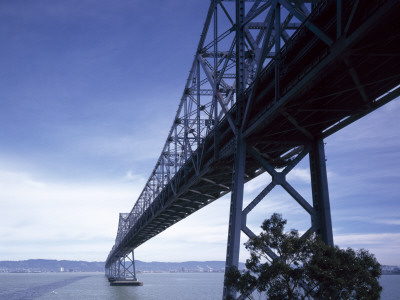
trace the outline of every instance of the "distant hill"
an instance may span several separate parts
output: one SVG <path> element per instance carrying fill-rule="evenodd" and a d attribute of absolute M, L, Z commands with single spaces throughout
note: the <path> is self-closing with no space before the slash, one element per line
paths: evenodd
<path fill-rule="evenodd" d="M 60 272 L 61 270 L 67 272 L 91 272 L 104 271 L 104 262 L 94 262 L 80 261 L 58 260 L 34 259 L 18 261 L 0 261 L 0 272 Z"/>
<path fill-rule="evenodd" d="M 31 259 L 30 260 L 16 261 L 0 261 L 0 272 L 78 272 L 104 272 L 104 262 L 95 262 L 79 261 L 61 260 Z M 224 272 L 225 261 L 193 261 L 174 263 L 176 262 L 143 262 L 136 259 L 135 264 L 137 272 Z M 244 269 L 244 264 L 240 263 L 240 269 Z"/>

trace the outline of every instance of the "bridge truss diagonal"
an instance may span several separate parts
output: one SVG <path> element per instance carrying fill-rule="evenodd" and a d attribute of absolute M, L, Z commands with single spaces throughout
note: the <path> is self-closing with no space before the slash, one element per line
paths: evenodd
<path fill-rule="evenodd" d="M 311 224 L 309 232 L 320 234 L 326 243 L 333 244 L 323 139 L 400 95 L 400 63 L 396 54 L 400 53 L 399 28 L 400 5 L 398 1 L 316 0 L 303 1 L 275 0 L 212 0 L 210 4 L 195 56 L 181 97 L 176 115 L 159 158 L 139 198 L 130 213 L 120 214 L 117 238 L 106 262 L 106 269 L 113 269 L 138 246 L 180 220 L 231 191 L 232 193 L 226 268 L 237 265 L 241 230 L 250 237 L 254 235 L 246 225 L 247 214 L 276 185 L 280 185 L 310 214 Z M 284 178 L 305 155 L 309 155 L 312 185 L 312 200 L 307 202 Z M 243 184 L 265 172 L 271 175 L 272 181 L 248 207 L 243 210 Z M 224 295 L 234 295 L 235 291 L 225 290 Z"/>

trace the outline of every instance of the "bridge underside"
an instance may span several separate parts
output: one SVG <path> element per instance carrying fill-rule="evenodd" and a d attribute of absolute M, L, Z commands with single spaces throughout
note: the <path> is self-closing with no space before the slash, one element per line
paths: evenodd
<path fill-rule="evenodd" d="M 300 27 L 282 49 L 279 80 L 280 98 L 277 102 L 275 98 L 275 66 L 273 61 L 260 73 L 253 86 L 249 87 L 244 94 L 245 104 L 249 103 L 247 120 L 242 130 L 248 149 L 245 159 L 245 182 L 250 180 L 265 172 L 265 167 L 256 156 L 261 156 L 272 168 L 283 168 L 291 164 L 294 159 L 308 147 L 381 106 L 399 95 L 398 88 L 387 95 L 378 99 L 378 97 L 400 84 L 400 47 L 398 31 L 392 28 L 400 28 L 399 3 L 394 1 L 360 1 L 358 10 L 363 12 L 352 15 L 352 5 L 343 6 L 343 34 L 337 35 L 337 10 L 335 1 L 326 1 L 319 9 L 312 12 L 310 21 L 332 37 L 336 37 L 330 46 L 304 26 Z M 229 123 L 229 118 L 236 119 L 236 106 L 234 106 L 207 137 L 190 159 L 177 173 L 135 224 L 131 228 L 119 244 L 114 247 L 107 260 L 106 267 L 110 266 L 118 257 L 122 257 L 146 241 L 177 222 L 231 191 L 235 146 L 235 135 Z"/>

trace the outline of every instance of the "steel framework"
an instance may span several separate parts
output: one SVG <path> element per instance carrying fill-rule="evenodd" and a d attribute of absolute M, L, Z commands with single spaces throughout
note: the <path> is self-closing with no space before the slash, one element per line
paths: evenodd
<path fill-rule="evenodd" d="M 134 254 L 133 249 L 131 253 L 119 258 L 117 261 L 113 262 L 113 264 L 108 268 L 107 269 L 106 275 L 114 280 L 121 280 L 119 279 L 137 281 L 135 266 L 134 259 Z"/>
<path fill-rule="evenodd" d="M 255 235 L 246 225 L 248 213 L 278 184 L 299 203 L 310 216 L 311 226 L 306 233 L 317 232 L 327 244 L 333 245 L 333 240 L 323 139 L 400 95 L 399 59 L 395 59 L 399 52 L 399 2 L 387 0 L 366 1 L 350 0 L 310 1 L 266 0 L 212 0 L 195 56 L 176 115 L 160 156 L 139 198 L 130 213 L 120 214 L 117 237 L 106 263 L 106 272 L 109 276 L 123 273 L 116 271 L 121 262 L 133 249 L 163 230 L 225 194 L 231 191 L 231 202 L 226 262 L 226 268 L 238 265 L 241 230 L 250 238 Z M 307 154 L 309 159 L 312 191 L 312 201 L 307 201 L 287 182 L 286 176 Z M 248 206 L 243 209 L 244 183 L 267 171 L 273 179 Z M 236 291 L 224 289 L 224 297 L 236 297 Z M 273 251 L 269 251 L 271 258 L 277 257 Z"/>

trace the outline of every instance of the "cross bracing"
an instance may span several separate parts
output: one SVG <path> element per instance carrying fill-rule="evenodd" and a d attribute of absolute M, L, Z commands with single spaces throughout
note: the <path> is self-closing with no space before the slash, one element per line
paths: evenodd
<path fill-rule="evenodd" d="M 116 242 L 107 260 L 107 267 L 147 240 L 193 212 L 233 190 L 233 195 L 240 193 L 237 187 L 264 172 L 270 173 L 274 180 L 259 198 L 264 197 L 273 186 L 280 185 L 310 214 L 312 225 L 310 229 L 323 235 L 326 217 L 315 199 L 327 197 L 321 187 L 327 184 L 319 174 L 323 157 L 323 139 L 398 96 L 400 79 L 399 71 L 399 3 L 395 1 L 288 1 L 284 0 L 264 1 L 239 1 L 211 1 L 203 31 L 175 118 L 159 159 L 138 200 L 129 214 L 121 219 Z M 316 185 L 312 201 L 302 198 L 283 177 L 307 154 L 316 173 L 311 174 Z M 244 219 L 238 229 L 251 236 Z M 242 218 L 248 214 L 239 208 L 238 216 Z M 242 183 L 237 177 L 238 172 L 244 173 Z M 282 168 L 287 171 L 275 173 Z"/>

